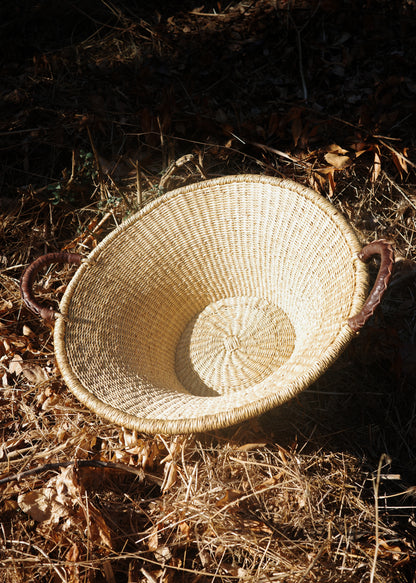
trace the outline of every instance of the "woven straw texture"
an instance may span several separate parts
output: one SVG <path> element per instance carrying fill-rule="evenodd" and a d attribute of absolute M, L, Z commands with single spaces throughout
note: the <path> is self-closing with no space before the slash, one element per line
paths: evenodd
<path fill-rule="evenodd" d="M 78 269 L 61 302 L 61 314 L 55 328 L 55 345 L 58 364 L 69 389 L 90 409 L 119 425 L 151 433 L 183 433 L 207 430 L 234 424 L 283 403 L 315 381 L 335 360 L 354 335 L 346 322 L 362 308 L 367 292 L 367 268 L 356 256 L 362 248 L 347 221 L 320 195 L 291 181 L 253 175 L 240 175 L 211 180 L 175 190 L 154 201 L 105 238 Z"/>

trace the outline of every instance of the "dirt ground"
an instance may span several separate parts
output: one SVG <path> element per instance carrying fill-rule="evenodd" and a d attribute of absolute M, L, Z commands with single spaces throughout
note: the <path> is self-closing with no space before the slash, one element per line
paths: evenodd
<path fill-rule="evenodd" d="M 0 372 L 2 380 L 0 398 L 0 576 L 6 582 L 189 582 L 416 581 L 416 454 L 416 342 L 415 214 L 416 206 L 416 3 L 412 0 L 312 0 L 181 1 L 74 0 L 2 1 L 0 8 L 0 241 Z M 214 434 L 172 438 L 138 435 L 100 420 L 69 395 L 54 361 L 51 331 L 21 304 L 18 279 L 28 262 L 44 252 L 66 250 L 87 254 L 116 225 L 162 193 L 179 186 L 209 178 L 243 172 L 290 178 L 319 190 L 351 222 L 363 243 L 385 237 L 396 247 L 396 263 L 391 284 L 378 311 L 332 369 L 294 401 L 255 420 Z M 60 268 L 41 277 L 38 287 L 47 301 L 59 299 L 74 270 Z"/>

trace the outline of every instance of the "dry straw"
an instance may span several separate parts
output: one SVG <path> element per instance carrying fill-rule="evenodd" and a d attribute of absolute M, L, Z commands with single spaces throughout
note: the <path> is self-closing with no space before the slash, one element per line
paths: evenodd
<path fill-rule="evenodd" d="M 283 403 L 307 387 L 333 363 L 354 335 L 346 321 L 360 311 L 367 293 L 367 267 L 356 257 L 362 248 L 350 225 L 329 202 L 312 190 L 287 180 L 251 175 L 222 177 L 178 189 L 154 201 L 105 238 L 80 266 L 63 297 L 55 330 L 55 347 L 59 367 L 69 388 L 85 405 L 108 420 L 130 428 L 153 433 L 183 433 L 206 430 L 234 424 Z"/>

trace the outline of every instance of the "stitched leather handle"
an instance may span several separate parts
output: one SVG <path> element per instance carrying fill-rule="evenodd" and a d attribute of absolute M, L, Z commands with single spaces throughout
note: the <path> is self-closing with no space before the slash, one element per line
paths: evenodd
<path fill-rule="evenodd" d="M 394 260 L 394 252 L 392 246 L 386 240 L 383 239 L 372 242 L 364 247 L 358 256 L 360 260 L 366 263 L 375 255 L 380 255 L 381 261 L 379 272 L 372 290 L 361 310 L 358 314 L 348 320 L 349 327 L 355 332 L 359 331 L 373 314 L 375 310 L 380 303 L 383 295 L 386 290 L 391 277 Z"/>
<path fill-rule="evenodd" d="M 76 253 L 58 252 L 45 254 L 35 260 L 26 268 L 21 277 L 20 286 L 21 297 L 28 308 L 33 312 L 48 322 L 53 321 L 57 312 L 54 311 L 52 307 L 45 307 L 38 303 L 34 298 L 32 289 L 35 278 L 40 269 L 53 263 L 66 264 L 73 264 L 80 265 L 82 256 Z"/>

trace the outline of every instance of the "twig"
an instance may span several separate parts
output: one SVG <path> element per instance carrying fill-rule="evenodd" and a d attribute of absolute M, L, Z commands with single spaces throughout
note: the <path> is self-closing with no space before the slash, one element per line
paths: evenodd
<path fill-rule="evenodd" d="M 267 144 L 263 144 L 256 142 L 247 142 L 253 146 L 272 153 L 283 158 L 288 160 L 301 167 L 305 169 L 310 169 L 310 165 L 306 164 L 297 158 L 282 151 L 266 145 Z"/>
<path fill-rule="evenodd" d="M 326 539 L 321 546 L 317 553 L 305 571 L 302 575 L 300 581 L 299 579 L 299 583 L 303 582 L 312 570 L 314 566 L 325 550 L 326 550 L 328 546 L 328 542 Z"/>
<path fill-rule="evenodd" d="M 397 150 L 381 139 L 379 139 L 379 142 L 392 152 L 405 163 L 415 168 L 416 168 L 416 164 L 412 162 L 412 161 Z"/>
<path fill-rule="evenodd" d="M 416 204 L 407 196 L 405 192 L 395 181 L 391 179 L 387 173 L 383 171 L 384 176 L 390 183 L 406 200 L 412 207 L 416 209 Z"/>
<path fill-rule="evenodd" d="M 134 167 L 135 165 L 136 175 L 136 186 L 137 192 L 136 197 L 136 201 L 140 209 L 143 205 L 143 196 L 141 182 L 141 172 L 140 167 L 138 162 L 133 163 Z"/>
<path fill-rule="evenodd" d="M 186 154 L 177 160 L 172 162 L 161 179 L 159 183 L 159 188 L 164 189 L 168 181 L 177 169 L 189 162 L 194 161 L 194 154 Z"/>
<path fill-rule="evenodd" d="M 12 544 L 16 544 L 25 545 L 30 548 L 32 548 L 45 558 L 55 572 L 63 583 L 67 583 L 68 579 L 65 571 L 62 567 L 58 567 L 46 553 L 40 547 L 36 545 L 31 542 L 30 543 L 25 541 L 17 540 L 6 541 Z"/>
<path fill-rule="evenodd" d="M 387 454 L 382 454 L 379 462 L 376 476 L 375 481 L 373 477 L 374 485 L 375 509 L 375 549 L 374 553 L 373 562 L 370 574 L 370 583 L 373 583 L 376 571 L 377 560 L 379 548 L 379 502 L 378 504 L 379 487 L 381 476 L 381 470 L 384 462 L 389 463 L 390 460 Z"/>
<path fill-rule="evenodd" d="M 51 463 L 40 466 L 14 474 L 5 477 L 0 479 L 0 485 L 14 481 L 18 481 L 26 477 L 71 466 L 82 467 L 92 467 L 113 469 L 135 474 L 143 478 L 144 474 L 143 469 L 128 465 L 114 462 L 109 462 L 98 460 L 77 460 L 73 461 Z M 149 473 L 145 475 L 152 481 L 160 485 L 161 480 L 155 476 L 151 476 Z"/>

